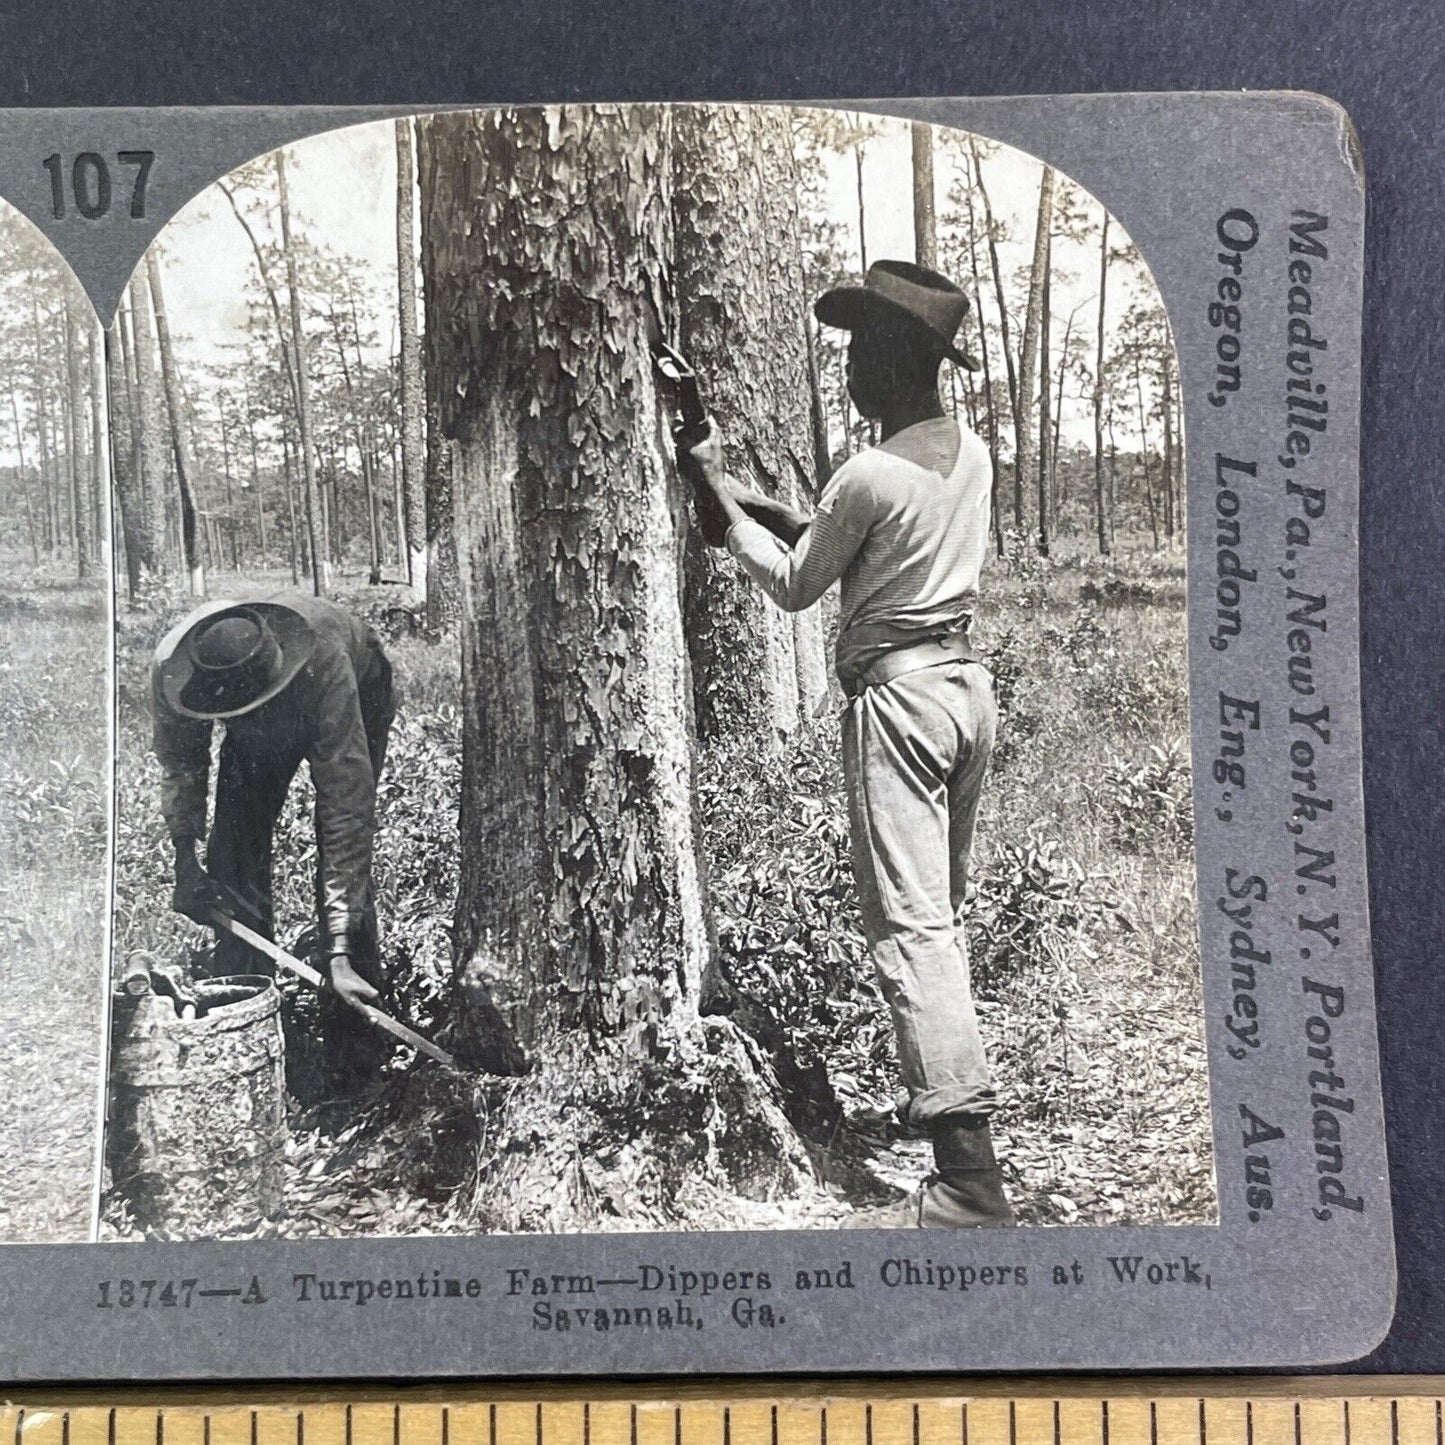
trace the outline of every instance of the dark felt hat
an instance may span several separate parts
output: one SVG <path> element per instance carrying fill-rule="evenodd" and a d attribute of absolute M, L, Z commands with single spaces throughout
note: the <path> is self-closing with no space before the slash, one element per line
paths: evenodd
<path fill-rule="evenodd" d="M 210 606 L 182 623 L 169 654 L 157 662 L 159 691 L 168 706 L 181 715 L 204 720 L 223 720 L 254 711 L 282 691 L 308 661 L 315 647 L 315 634 L 306 619 L 291 607 L 273 600 Z"/>
<path fill-rule="evenodd" d="M 938 272 L 907 262 L 882 259 L 869 267 L 863 285 L 832 288 L 817 300 L 813 311 L 822 324 L 852 331 L 874 320 L 903 324 L 917 329 L 920 340 L 931 340 L 947 358 L 969 370 L 979 370 L 979 363 L 955 345 L 955 337 L 970 307 L 964 291 Z"/>

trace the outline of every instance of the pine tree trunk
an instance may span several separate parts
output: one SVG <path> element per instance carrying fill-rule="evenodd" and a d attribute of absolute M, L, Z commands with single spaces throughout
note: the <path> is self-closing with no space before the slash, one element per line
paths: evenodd
<path fill-rule="evenodd" d="M 147 523 L 144 449 L 141 436 L 133 319 L 129 306 L 121 304 L 111 330 L 111 338 L 119 354 L 119 378 L 124 384 L 124 390 L 118 393 L 112 384 L 109 394 L 115 437 L 127 439 L 132 477 L 135 535 L 137 562 L 143 576 L 155 573 L 156 565 Z M 120 415 L 114 410 L 123 407 Z"/>
<path fill-rule="evenodd" d="M 328 558 L 327 537 L 317 476 L 313 437 L 306 340 L 303 325 L 297 261 L 291 234 L 289 199 L 286 181 L 284 149 L 277 149 L 274 154 L 283 250 L 285 260 L 290 317 L 291 351 L 294 363 L 295 394 L 302 470 L 305 492 L 306 515 L 312 563 L 312 584 L 315 595 L 324 595 L 330 591 L 330 564 Z"/>
<path fill-rule="evenodd" d="M 475 1206 L 486 1225 L 567 1230 L 604 1217 L 660 1223 L 681 1217 L 681 1195 L 771 1195 L 798 1187 L 806 1168 L 744 1036 L 698 1013 L 709 942 L 692 778 L 691 687 L 681 611 L 684 505 L 652 376 L 644 314 L 663 292 L 672 162 L 664 111 L 589 107 L 437 115 L 420 123 L 427 388 L 443 435 L 455 441 L 451 471 L 462 615 L 464 725 L 460 881 L 456 920 L 459 1033 L 498 1068 L 516 1067 L 519 1047 L 532 1063 L 528 1078 L 502 1095 L 490 1117 Z"/>
<path fill-rule="evenodd" d="M 289 435 L 283 424 L 282 436 L 283 442 L 283 466 L 287 501 L 289 557 L 293 587 L 298 586 L 302 567 L 302 550 L 295 499 L 295 486 L 293 466 L 293 450 Z M 305 563 L 309 572 L 311 564 L 308 558 Z"/>
<path fill-rule="evenodd" d="M 248 379 L 246 385 L 244 399 L 250 457 L 251 485 L 254 497 L 257 531 L 257 556 L 259 564 L 263 569 L 269 567 L 264 497 L 260 466 L 255 410 Z"/>
<path fill-rule="evenodd" d="M 82 329 L 86 323 L 78 314 L 71 288 L 66 287 L 63 311 L 66 386 L 68 403 L 66 415 L 67 459 L 70 482 L 71 517 L 77 575 L 82 582 L 89 578 L 93 562 L 90 493 L 90 467 L 80 439 L 88 421 L 81 367 Z"/>
<path fill-rule="evenodd" d="M 1097 541 L 1100 555 L 1108 555 L 1110 548 L 1110 533 L 1106 517 L 1104 477 L 1104 403 L 1105 385 L 1104 368 L 1107 288 L 1109 253 L 1108 247 L 1109 213 L 1104 208 L 1101 229 L 1099 287 L 1093 395 L 1094 447 L 1094 481 Z"/>
<path fill-rule="evenodd" d="M 985 227 L 997 307 L 999 312 L 1001 348 L 1004 356 L 1011 409 L 1016 439 L 1022 430 L 1023 408 L 1010 338 L 1007 302 L 995 232 L 995 224 L 990 198 L 984 179 L 976 140 L 969 138 L 976 185 L 984 208 Z M 1021 531 L 1023 526 L 1023 476 L 1022 460 L 1016 452 L 1014 463 L 1014 526 Z M 1001 536 L 999 543 L 1001 554 L 1003 545 Z"/>
<path fill-rule="evenodd" d="M 696 106 L 679 109 L 674 121 L 674 276 L 680 349 L 696 369 L 723 436 L 730 475 L 766 494 L 795 505 L 814 492 L 804 292 L 796 221 L 796 173 L 786 112 L 768 108 Z M 776 749 L 827 694 L 822 640 L 816 612 L 792 618 L 775 607 L 727 553 L 706 547 L 695 527 L 687 529 L 684 613 L 691 661 L 698 737 L 704 741 L 728 740 Z"/>
<path fill-rule="evenodd" d="M 1052 219 L 1052 198 L 1055 172 L 1045 165 L 1041 179 L 1024 332 L 1021 344 L 1019 374 L 1019 424 L 1016 436 L 1016 453 L 1019 475 L 1026 480 L 1032 477 L 1036 457 L 1037 427 L 1033 411 L 1033 396 L 1038 377 L 1038 349 L 1041 329 L 1042 301 L 1049 248 L 1049 235 Z"/>
<path fill-rule="evenodd" d="M 153 305 L 170 438 L 176 476 L 182 551 L 191 596 L 205 597 L 205 573 L 197 536 L 197 513 L 191 468 L 187 425 L 177 367 L 171 340 L 157 251 L 152 247 L 146 252 L 146 272 Z"/>
<path fill-rule="evenodd" d="M 1039 365 L 1040 389 L 1038 424 L 1037 505 L 1038 513 L 1037 545 L 1040 555 L 1048 557 L 1050 548 L 1050 502 L 1048 482 L 1050 452 L 1050 400 L 1051 368 L 1049 350 L 1051 323 L 1051 281 L 1052 237 L 1046 231 L 1040 324 Z"/>
<path fill-rule="evenodd" d="M 217 408 L 222 456 L 222 469 L 226 510 L 226 524 L 225 529 L 229 546 L 231 571 L 236 572 L 240 570 L 240 560 L 239 519 L 236 515 L 230 432 L 224 400 L 219 400 Z"/>
<path fill-rule="evenodd" d="M 858 234 L 860 257 L 860 270 L 865 276 L 868 269 L 864 180 L 864 156 L 865 134 L 860 128 L 854 139 L 853 147 L 856 171 L 856 197 L 858 224 Z"/>
<path fill-rule="evenodd" d="M 170 482 L 170 468 L 165 458 L 165 423 L 152 325 L 150 296 L 145 276 L 138 271 L 129 282 L 136 380 L 135 415 L 143 480 L 146 550 L 154 561 L 153 574 L 164 577 L 169 571 L 167 498 Z"/>
<path fill-rule="evenodd" d="M 41 327 L 35 275 L 31 273 L 29 279 L 31 307 L 31 340 L 34 360 L 32 368 L 33 404 L 36 423 L 41 497 L 44 517 L 44 534 L 47 553 L 53 559 L 57 544 L 57 531 L 55 520 L 54 484 L 48 428 L 48 403 Z"/>
<path fill-rule="evenodd" d="M 831 476 L 832 470 L 827 411 L 818 363 L 816 329 L 811 316 L 805 316 L 806 335 L 805 340 L 808 364 L 810 419 L 812 442 L 815 496 L 821 493 Z"/>
<path fill-rule="evenodd" d="M 1175 504 L 1175 473 L 1173 451 L 1173 398 L 1172 347 L 1166 330 L 1162 352 L 1161 403 L 1163 434 L 1163 493 L 1166 499 L 1166 534 L 1171 541 L 1178 530 L 1178 515 Z"/>
<path fill-rule="evenodd" d="M 1077 309 L 1077 305 L 1069 316 L 1060 350 L 1054 395 L 1054 415 L 1052 424 L 1049 466 L 1049 491 L 1050 501 L 1056 520 L 1066 500 L 1061 491 L 1058 473 L 1064 382 L 1070 341 Z"/>
<path fill-rule="evenodd" d="M 357 397 L 357 390 L 348 360 L 340 318 L 333 307 L 329 314 L 346 393 L 353 440 L 356 447 L 363 478 L 364 496 L 367 517 L 370 565 L 369 582 L 373 587 L 381 581 L 381 545 L 375 481 Z M 338 468 L 333 457 L 331 472 L 333 490 L 338 476 Z M 339 543 L 338 528 L 333 528 L 328 521 L 326 531 Z M 358 340 L 358 382 L 361 378 L 359 344 Z M 342 445 L 342 461 L 346 460 L 344 439 Z M 355 325 L 356 314 L 353 300 L 352 314 Z M 323 480 L 322 491 L 325 496 L 325 484 Z"/>
<path fill-rule="evenodd" d="M 103 331 L 95 318 L 89 315 L 84 322 L 87 332 L 88 388 L 91 420 L 89 497 L 93 536 L 96 542 L 96 556 L 103 574 L 110 572 L 112 545 L 111 530 L 107 523 L 106 486 L 106 433 L 104 403 L 105 375 L 103 355 Z"/>
<path fill-rule="evenodd" d="M 31 483 L 25 457 L 24 433 L 20 415 L 15 380 L 12 372 L 9 388 L 9 396 L 17 459 L 17 471 L 22 484 L 27 526 L 27 536 L 31 549 L 33 563 L 38 567 L 40 559 L 39 536 Z"/>
<path fill-rule="evenodd" d="M 911 127 L 912 191 L 916 263 L 932 270 L 937 270 L 937 242 L 935 212 L 933 152 L 933 127 L 927 122 L 913 121 Z"/>
<path fill-rule="evenodd" d="M 141 589 L 144 555 L 142 501 L 137 473 L 137 461 L 130 424 L 130 408 L 122 347 L 122 327 L 119 316 L 105 336 L 105 354 L 110 440 L 111 469 L 124 547 L 128 597 L 134 603 Z"/>
<path fill-rule="evenodd" d="M 984 326 L 981 301 L 980 271 L 977 254 L 976 217 L 973 186 L 969 186 L 967 192 L 968 245 L 983 383 L 984 402 L 991 473 L 990 515 L 998 556 L 1004 556 L 1005 545 L 998 501 L 999 471 L 998 426 L 987 333 Z"/>
<path fill-rule="evenodd" d="M 456 541 L 452 510 L 452 480 L 454 443 L 441 435 L 435 418 L 436 404 L 428 387 L 426 406 L 428 419 L 425 479 L 426 483 L 427 575 L 426 610 L 428 627 L 436 632 L 448 628 L 457 621 L 460 607 Z"/>
<path fill-rule="evenodd" d="M 401 482 L 405 522 L 407 578 L 418 596 L 426 597 L 428 564 L 424 438 L 424 401 L 415 276 L 415 172 L 412 143 L 412 122 L 406 118 L 396 120 L 397 192 L 396 232 L 399 299 Z"/>
<path fill-rule="evenodd" d="M 1153 549 L 1157 550 L 1159 543 L 1158 525 L 1149 456 L 1146 407 L 1142 387 L 1142 369 L 1137 351 L 1134 358 L 1134 367 L 1139 418 L 1140 448 Z"/>

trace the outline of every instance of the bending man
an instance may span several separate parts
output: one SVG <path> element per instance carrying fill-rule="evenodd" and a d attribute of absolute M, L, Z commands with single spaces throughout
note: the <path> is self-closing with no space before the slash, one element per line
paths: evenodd
<path fill-rule="evenodd" d="M 214 908 L 273 938 L 272 836 L 291 783 L 304 758 L 315 790 L 316 896 L 330 990 L 321 1003 L 328 1087 L 342 1093 L 373 1076 L 388 1047 L 349 1005 L 376 1000 L 382 975 L 371 875 L 376 789 L 395 709 L 390 665 L 372 629 L 330 601 L 297 594 L 244 603 L 210 602 L 185 618 L 158 645 L 152 669 L 154 748 L 162 769 L 162 808 L 175 848 L 174 909 L 206 925 Z M 216 951 L 217 969 L 224 973 L 270 972 L 272 966 L 243 943 L 221 932 Z M 205 833 L 212 725 L 224 722 L 213 820 L 203 869 L 196 850 Z"/>
<path fill-rule="evenodd" d="M 970 645 L 969 628 L 989 536 L 992 464 L 982 441 L 943 412 L 937 391 L 942 361 L 975 367 L 953 341 L 967 310 L 966 296 L 944 276 L 909 263 L 882 261 L 870 267 L 864 285 L 830 290 L 814 306 L 820 322 L 849 331 L 848 390 L 861 415 L 880 423 L 881 445 L 850 458 L 831 479 L 810 519 L 727 478 L 717 429 L 691 451 L 703 513 L 722 514 L 728 548 L 777 605 L 792 612 L 810 606 L 841 578 L 837 671 L 848 699 L 843 738 L 853 863 L 865 932 L 896 1030 L 909 1117 L 931 1135 L 937 1170 L 905 1206 L 854 1217 L 859 1225 L 975 1226 L 1013 1224 L 988 1130 L 996 1102 L 973 1004 L 961 914 L 980 792 L 994 740 L 996 711 L 991 678 Z"/>

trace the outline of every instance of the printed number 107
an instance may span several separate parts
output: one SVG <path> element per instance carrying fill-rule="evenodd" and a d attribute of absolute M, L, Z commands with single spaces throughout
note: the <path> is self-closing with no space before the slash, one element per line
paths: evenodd
<path fill-rule="evenodd" d="M 112 199 L 112 179 L 109 165 L 104 157 L 94 151 L 76 154 L 69 168 L 69 177 L 65 173 L 64 159 L 58 152 L 46 157 L 42 164 L 50 175 L 52 214 L 58 219 L 67 215 L 67 178 L 71 198 L 79 215 L 88 220 L 98 219 L 110 213 Z M 134 168 L 129 213 L 132 218 L 145 217 L 146 185 L 155 156 L 152 150 L 127 150 L 116 153 L 116 161 L 123 167 Z"/>

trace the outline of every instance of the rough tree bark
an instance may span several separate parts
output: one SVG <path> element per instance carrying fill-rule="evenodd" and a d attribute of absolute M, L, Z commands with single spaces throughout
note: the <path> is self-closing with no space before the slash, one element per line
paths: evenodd
<path fill-rule="evenodd" d="M 457 621 L 459 610 L 456 540 L 452 512 L 452 470 L 454 443 L 440 434 L 433 399 L 427 392 L 427 443 L 425 473 L 427 574 L 426 603 L 427 626 L 434 631 L 446 630 Z"/>
<path fill-rule="evenodd" d="M 418 325 L 415 271 L 415 172 L 412 141 L 412 122 L 405 118 L 396 120 L 397 190 L 396 219 L 401 400 L 401 465 L 409 582 L 419 596 L 426 597 L 428 563 L 425 472 L 422 364 Z"/>
<path fill-rule="evenodd" d="M 524 1049 L 531 1071 L 495 1103 L 475 1206 L 488 1225 L 555 1230 L 610 1217 L 659 1223 L 680 1218 L 703 1197 L 776 1194 L 798 1187 L 806 1169 L 750 1043 L 727 1022 L 699 1017 L 699 991 L 709 947 L 692 781 L 691 687 L 681 611 L 684 505 L 651 372 L 644 314 L 662 301 L 672 165 L 665 112 L 591 107 L 443 114 L 419 126 L 427 388 L 442 434 L 454 440 L 451 470 L 462 614 L 464 724 L 460 883 L 456 920 L 459 1033 L 503 1068 Z"/>
<path fill-rule="evenodd" d="M 177 366 L 172 345 L 157 252 L 153 246 L 146 253 L 146 272 L 153 305 L 170 439 L 176 477 L 182 550 L 191 596 L 205 596 L 205 575 L 197 538 L 197 511 L 192 477 L 187 425 Z"/>
<path fill-rule="evenodd" d="M 165 427 L 152 322 L 150 295 L 145 276 L 139 268 L 130 280 L 132 338 L 136 376 L 135 411 L 143 480 L 146 551 L 153 560 L 152 575 L 163 576 L 169 571 L 167 496 L 171 473 L 165 459 Z"/>
<path fill-rule="evenodd" d="M 796 173 L 789 120 L 780 108 L 696 106 L 680 109 L 674 118 L 674 276 L 680 348 L 697 370 L 726 443 L 730 474 L 769 495 L 797 505 L 815 492 L 806 325 L 807 308 L 797 232 Z M 790 616 L 779 611 L 726 553 L 707 548 L 691 527 L 687 532 L 685 623 L 692 666 L 697 733 L 704 742 L 724 739 L 775 748 L 815 712 L 827 693 L 825 649 L 817 610 Z"/>
<path fill-rule="evenodd" d="M 287 281 L 297 417 L 312 571 L 313 592 L 324 596 L 330 589 L 330 567 L 314 451 L 306 340 L 303 326 L 297 260 L 292 238 L 284 150 L 278 148 L 274 153 L 280 223 Z"/>

